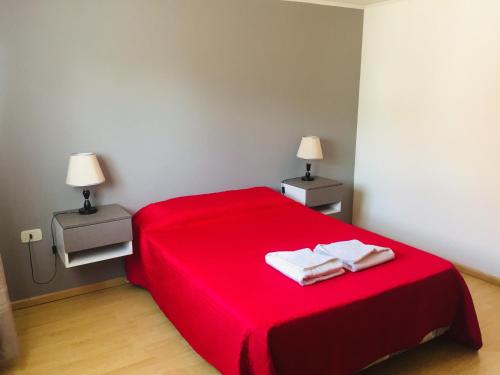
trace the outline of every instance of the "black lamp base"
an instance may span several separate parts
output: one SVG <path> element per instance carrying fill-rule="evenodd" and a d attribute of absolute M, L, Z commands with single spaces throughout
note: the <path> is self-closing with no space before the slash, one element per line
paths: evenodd
<path fill-rule="evenodd" d="M 84 215 L 88 215 L 96 213 L 98 211 L 96 207 L 91 207 L 88 209 L 87 209 L 83 207 L 79 209 L 79 214 Z"/>
<path fill-rule="evenodd" d="M 86 189 L 83 190 L 84 201 L 84 205 L 83 207 L 79 209 L 79 214 L 83 215 L 87 215 L 94 214 L 98 211 L 97 208 L 92 206 L 89 199 L 90 197 L 90 190 Z"/>
<path fill-rule="evenodd" d="M 310 172 L 311 168 L 311 163 L 307 163 L 306 166 L 306 172 L 305 176 L 302 177 L 302 181 L 314 181 L 314 177 L 312 177 Z"/>

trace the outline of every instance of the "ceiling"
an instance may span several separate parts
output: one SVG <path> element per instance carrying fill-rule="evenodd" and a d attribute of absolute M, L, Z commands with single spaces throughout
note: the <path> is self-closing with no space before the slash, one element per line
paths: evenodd
<path fill-rule="evenodd" d="M 391 0 L 284 0 L 286 1 L 290 1 L 310 3 L 321 4 L 326 5 L 346 7 L 362 9 L 370 5 L 387 1 Z"/>

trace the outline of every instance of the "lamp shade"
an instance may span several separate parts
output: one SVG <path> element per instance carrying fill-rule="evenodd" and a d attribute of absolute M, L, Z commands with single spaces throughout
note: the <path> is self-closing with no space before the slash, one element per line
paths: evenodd
<path fill-rule="evenodd" d="M 309 160 L 318 160 L 323 159 L 323 154 L 319 136 L 307 136 L 302 138 L 297 154 L 297 157 L 302 159 Z"/>
<path fill-rule="evenodd" d="M 75 153 L 70 156 L 66 180 L 66 184 L 75 187 L 86 187 L 100 184 L 104 182 L 105 178 L 99 164 L 97 157 L 95 153 Z"/>

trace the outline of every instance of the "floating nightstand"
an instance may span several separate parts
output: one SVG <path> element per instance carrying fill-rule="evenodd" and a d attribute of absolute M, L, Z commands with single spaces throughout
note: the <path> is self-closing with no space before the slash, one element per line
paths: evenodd
<path fill-rule="evenodd" d="M 97 212 L 91 215 L 82 215 L 77 212 L 55 212 L 54 228 L 58 253 L 64 265 L 68 268 L 115 258 L 132 254 L 132 236 L 131 215 L 118 204 L 99 206 Z"/>
<path fill-rule="evenodd" d="M 326 178 L 321 177 L 317 177 L 312 181 L 305 181 L 300 177 L 282 181 L 281 186 L 282 194 L 306 206 L 314 209 L 326 215 L 332 216 L 342 212 L 342 197 L 344 189 L 344 185 L 340 182 Z"/>

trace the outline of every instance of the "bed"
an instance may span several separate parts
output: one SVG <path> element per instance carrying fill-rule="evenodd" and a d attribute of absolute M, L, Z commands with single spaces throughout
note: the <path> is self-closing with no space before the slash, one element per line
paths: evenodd
<path fill-rule="evenodd" d="M 458 342 L 477 350 L 482 344 L 479 326 L 469 291 L 463 279 L 451 263 L 441 258 L 326 216 L 303 206 L 265 187 L 177 198 L 149 205 L 138 211 L 133 218 L 134 234 L 134 254 L 126 259 L 127 276 L 130 282 L 147 289 L 167 317 L 196 351 L 223 374 L 351 374 L 391 354 L 414 347 L 434 332 L 443 332 Z M 396 254 L 395 260 L 358 273 L 347 272 L 342 276 L 303 288 L 267 265 L 263 257 L 268 251 L 291 250 L 355 238 L 364 242 L 392 248 Z"/>

